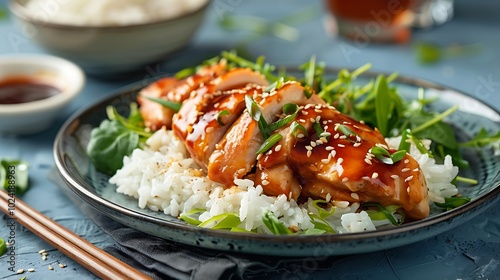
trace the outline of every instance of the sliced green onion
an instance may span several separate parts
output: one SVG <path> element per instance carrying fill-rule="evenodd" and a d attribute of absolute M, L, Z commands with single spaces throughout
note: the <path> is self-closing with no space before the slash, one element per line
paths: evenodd
<path fill-rule="evenodd" d="M 411 139 L 421 154 L 427 154 L 430 156 L 428 157 L 433 157 L 432 153 L 426 148 L 422 141 L 413 135 L 408 135 Z"/>
<path fill-rule="evenodd" d="M 284 79 L 285 78 L 281 77 L 279 79 L 267 87 L 266 88 L 264 91 L 267 92 L 271 92 L 271 91 L 280 89 L 283 85 L 284 83 Z"/>
<path fill-rule="evenodd" d="M 6 243 L 4 239 L 0 238 L 0 256 L 4 255 L 7 251 L 7 248 Z"/>
<path fill-rule="evenodd" d="M 271 232 L 272 233 L 277 235 L 280 234 L 290 234 L 293 232 L 289 229 L 280 221 L 278 219 L 271 211 L 267 210 L 266 210 L 262 218 L 263 222 L 266 226 Z"/>
<path fill-rule="evenodd" d="M 199 224 L 198 227 L 216 229 L 231 229 L 236 227 L 241 223 L 240 219 L 236 214 L 232 213 L 225 213 L 223 214 L 217 215 Z"/>
<path fill-rule="evenodd" d="M 363 207 L 375 207 L 379 209 L 379 210 L 392 224 L 396 226 L 400 225 L 403 221 L 397 221 L 391 212 L 385 207 L 380 204 L 376 203 L 363 203 Z"/>
<path fill-rule="evenodd" d="M 264 142 L 259 148 L 256 154 L 261 154 L 266 152 L 273 146 L 282 139 L 282 135 L 278 133 L 275 133 L 268 137 Z"/>
<path fill-rule="evenodd" d="M 186 213 L 181 213 L 179 217 L 181 219 L 187 223 L 193 225 L 197 226 L 202 223 L 201 222 L 199 219 L 192 217 L 195 216 L 200 216 L 198 215 L 206 211 L 205 209 L 197 208 L 195 208 Z"/>
<path fill-rule="evenodd" d="M 175 74 L 175 78 L 179 80 L 182 79 L 186 78 L 196 73 L 196 68 L 192 67 L 190 68 L 186 68 L 179 71 Z"/>
<path fill-rule="evenodd" d="M 393 162 L 394 163 L 398 162 L 403 159 L 407 152 L 404 150 L 400 150 L 402 151 L 398 151 L 392 154 L 391 153 L 391 158 Z"/>
<path fill-rule="evenodd" d="M 444 208 L 447 210 L 450 210 L 456 208 L 465 204 L 471 201 L 471 199 L 466 197 L 451 197 L 449 198 L 445 198 L 445 202 L 443 203 L 439 203 L 435 202 L 435 205 L 439 207 Z"/>
<path fill-rule="evenodd" d="M 163 99 L 153 97 L 143 96 L 142 97 L 144 98 L 160 104 L 164 106 L 177 112 L 179 111 L 182 105 L 181 103 L 177 102 L 170 101 Z"/>
<path fill-rule="evenodd" d="M 337 131 L 338 131 L 344 135 L 347 136 L 351 136 L 351 135 L 355 136 L 358 135 L 354 132 L 348 127 L 344 125 L 341 124 L 337 126 Z"/>
<path fill-rule="evenodd" d="M 319 200 L 313 200 L 312 205 L 318 212 L 318 215 L 323 219 L 328 217 L 334 214 L 335 210 L 334 206 L 333 208 L 332 206 L 329 211 L 326 210 L 322 207 L 318 205 L 319 203 L 324 204 L 331 204 L 325 200 L 317 199 Z"/>
<path fill-rule="evenodd" d="M 319 134 L 320 135 L 325 132 L 324 131 L 324 130 L 320 123 L 316 122 L 315 122 L 313 126 L 313 127 L 315 131 L 319 138 Z"/>
<path fill-rule="evenodd" d="M 336 232 L 324 219 L 319 216 L 315 214 L 310 213 L 309 216 L 311 220 L 311 222 L 314 226 L 314 229 L 324 232 L 329 233 L 336 233 Z"/>
<path fill-rule="evenodd" d="M 245 95 L 245 101 L 246 107 L 248 111 L 251 116 L 255 121 L 259 121 L 261 117 L 261 111 L 259 106 L 253 99 L 253 98 L 248 95 Z"/>
<path fill-rule="evenodd" d="M 375 157 L 377 159 L 382 162 L 386 164 L 393 164 L 393 161 L 392 161 L 390 152 L 388 151 L 384 148 L 377 146 L 373 146 L 369 151 L 369 153 L 373 154 Z"/>
<path fill-rule="evenodd" d="M 460 176 L 456 176 L 456 181 L 457 181 L 470 184 L 473 185 L 477 185 L 478 183 L 478 181 L 474 179 L 470 178 L 468 178 Z"/>
<path fill-rule="evenodd" d="M 294 120 L 299 110 L 299 106 L 295 104 L 291 103 L 288 103 L 283 106 L 283 113 L 289 115 L 285 117 L 276 121 L 276 122 L 269 124 L 269 125 L 266 129 L 266 133 L 271 133 L 288 124 Z"/>
<path fill-rule="evenodd" d="M 231 113 L 227 110 L 222 110 L 224 111 L 219 112 L 216 119 L 219 125 L 223 126 L 226 124 L 222 121 L 222 117 L 225 115 L 229 115 Z"/>
<path fill-rule="evenodd" d="M 406 129 L 405 129 L 402 134 L 401 136 L 401 140 L 398 147 L 398 150 L 401 151 L 403 150 L 407 152 L 410 152 L 411 144 L 408 140 L 409 138 L 410 130 Z"/>
<path fill-rule="evenodd" d="M 379 75 L 376 80 L 374 89 L 375 99 L 375 112 L 377 124 L 377 127 L 382 135 L 387 136 L 389 131 L 388 127 L 389 121 L 389 117 L 391 105 L 391 98 L 386 78 L 382 75 Z"/>
<path fill-rule="evenodd" d="M 292 134 L 294 137 L 295 138 L 297 138 L 297 131 L 302 131 L 302 132 L 306 137 L 308 134 L 306 128 L 297 122 L 295 121 L 291 124 L 291 128 Z"/>

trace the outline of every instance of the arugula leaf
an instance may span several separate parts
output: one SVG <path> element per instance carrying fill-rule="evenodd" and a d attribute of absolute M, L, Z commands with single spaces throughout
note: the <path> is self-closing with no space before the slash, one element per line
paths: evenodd
<path fill-rule="evenodd" d="M 459 144 L 462 146 L 467 147 L 477 147 L 492 146 L 495 150 L 495 154 L 499 154 L 500 152 L 500 132 L 499 130 L 496 134 L 492 133 L 491 135 L 485 130 L 487 129 L 482 128 L 476 136 L 471 140 L 467 142 Z"/>

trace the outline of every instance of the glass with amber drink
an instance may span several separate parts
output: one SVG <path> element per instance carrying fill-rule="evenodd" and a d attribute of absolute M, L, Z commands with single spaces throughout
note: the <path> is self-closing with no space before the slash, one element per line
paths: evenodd
<path fill-rule="evenodd" d="M 415 0 L 325 0 L 327 7 L 336 20 L 338 32 L 341 36 L 347 37 L 355 42 L 365 44 L 372 42 L 404 43 L 410 40 L 411 34 L 411 24 L 413 17 L 411 6 Z"/>

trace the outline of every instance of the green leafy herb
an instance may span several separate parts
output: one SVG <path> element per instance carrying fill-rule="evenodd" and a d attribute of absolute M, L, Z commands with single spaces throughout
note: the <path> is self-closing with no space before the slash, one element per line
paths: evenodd
<path fill-rule="evenodd" d="M 290 234 L 293 232 L 285 226 L 271 211 L 267 210 L 266 210 L 264 214 L 262 219 L 264 224 L 271 232 L 272 233 L 276 235 L 285 234 Z"/>
<path fill-rule="evenodd" d="M 159 98 L 152 97 L 146 96 L 142 96 L 142 97 L 160 104 L 165 107 L 173 110 L 177 113 L 180 109 L 182 105 L 181 103 L 177 102 L 175 102 Z"/>
<path fill-rule="evenodd" d="M 108 174 L 113 174 L 123 166 L 123 160 L 124 156 L 129 155 L 136 148 L 140 147 L 151 134 L 145 130 L 143 123 L 135 103 L 131 103 L 130 114 L 127 119 L 120 115 L 113 106 L 107 106 L 108 119 L 101 122 L 100 126 L 91 130 L 90 140 L 87 147 L 87 153 L 94 166 L 99 171 Z"/>
<path fill-rule="evenodd" d="M 376 157 L 375 158 L 382 162 L 386 164 L 393 164 L 399 161 L 405 157 L 406 151 L 402 150 L 391 154 L 388 150 L 382 147 L 378 146 L 373 146 L 368 152 L 372 154 Z"/>
<path fill-rule="evenodd" d="M 6 19 L 8 14 L 6 10 L 0 7 L 0 20 Z"/>
<path fill-rule="evenodd" d="M 390 101 L 389 90 L 386 78 L 382 75 L 379 75 L 377 78 L 374 89 L 375 95 L 376 117 L 377 123 L 377 127 L 382 135 L 388 135 L 388 126 L 390 115 L 388 114 L 390 109 L 391 103 Z"/>
<path fill-rule="evenodd" d="M 4 159 L 0 161 L 0 184 L 5 190 L 9 192 L 13 192 L 16 194 L 22 194 L 26 192 L 29 187 L 29 183 L 28 172 L 29 166 L 27 162 L 20 160 L 16 160 Z M 13 191 L 12 187 L 16 188 Z"/>
<path fill-rule="evenodd" d="M 435 205 L 441 208 L 445 208 L 446 210 L 450 210 L 456 208 L 465 204 L 471 201 L 471 199 L 466 197 L 459 197 L 453 196 L 455 197 L 445 198 L 445 203 L 439 203 L 435 202 Z"/>

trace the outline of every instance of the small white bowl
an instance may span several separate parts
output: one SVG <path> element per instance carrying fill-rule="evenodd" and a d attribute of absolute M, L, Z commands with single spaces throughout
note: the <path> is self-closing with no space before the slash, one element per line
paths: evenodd
<path fill-rule="evenodd" d="M 60 93 L 45 99 L 30 102 L 15 104 L 0 104 L 0 133 L 7 134 L 29 134 L 39 132 L 48 128 L 53 122 L 65 106 L 78 96 L 85 83 L 85 76 L 82 69 L 77 66 L 73 63 L 61 58 L 49 55 L 24 54 L 26 55 L 4 55 L 0 56 L 0 81 L 13 77 L 32 77 L 36 80 L 43 81 L 44 84 L 51 85 L 59 89 Z"/>
<path fill-rule="evenodd" d="M 173 18 L 147 23 L 118 26 L 84 26 L 72 25 L 54 22 L 50 20 L 50 11 L 39 11 L 35 13 L 26 7 L 27 0 L 10 0 L 9 5 L 10 10 L 24 35 L 49 53 L 71 60 L 83 68 L 87 74 L 96 75 L 100 77 L 121 75 L 123 73 L 144 70 L 146 65 L 163 61 L 179 50 L 185 48 L 203 22 L 204 16 L 210 1 L 208 1 L 197 10 Z"/>

